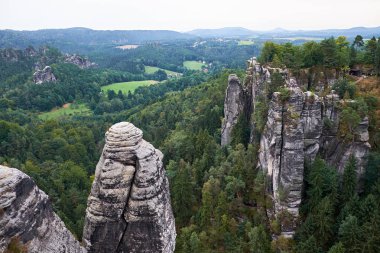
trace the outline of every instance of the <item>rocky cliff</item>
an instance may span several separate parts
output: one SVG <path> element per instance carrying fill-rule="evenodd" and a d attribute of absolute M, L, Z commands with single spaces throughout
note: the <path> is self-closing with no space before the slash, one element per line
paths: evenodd
<path fill-rule="evenodd" d="M 106 141 L 103 152 L 96 169 L 95 179 L 88 200 L 83 237 L 84 249 L 66 228 L 61 220 L 53 211 L 52 206 L 47 195 L 37 187 L 31 178 L 16 169 L 0 166 L 0 252 L 5 252 L 9 245 L 16 246 L 23 252 L 70 253 L 92 252 L 99 253 L 110 252 L 141 253 L 146 252 L 169 253 L 174 252 L 176 233 L 170 198 L 169 185 L 162 162 L 163 154 L 143 139 L 142 131 L 130 123 L 122 122 L 112 126 L 106 134 Z"/>
<path fill-rule="evenodd" d="M 163 154 L 142 138 L 142 131 L 130 123 L 122 122 L 112 126 L 106 134 L 106 142 L 103 152 L 96 169 L 95 180 L 88 201 L 83 239 L 87 252 L 174 252 L 176 234 L 174 220 L 171 207 L 168 181 L 162 164 Z"/>
<path fill-rule="evenodd" d="M 229 76 L 224 105 L 224 113 L 225 117 L 222 124 L 221 143 L 222 146 L 228 145 L 231 141 L 232 129 L 236 124 L 240 115 L 243 113 L 245 102 L 245 97 L 244 90 L 241 84 L 239 78 L 233 74 Z"/>
<path fill-rule="evenodd" d="M 71 55 L 69 54 L 65 54 L 64 57 L 64 62 L 69 63 L 76 65 L 82 69 L 85 69 L 90 68 L 96 66 L 96 64 L 90 61 L 86 58 L 75 54 Z"/>
<path fill-rule="evenodd" d="M 47 82 L 54 82 L 56 81 L 56 77 L 54 75 L 50 66 L 46 66 L 41 70 L 37 70 L 33 75 L 33 79 L 36 84 L 41 84 Z"/>
<path fill-rule="evenodd" d="M 54 212 L 50 201 L 47 195 L 37 187 L 31 178 L 17 169 L 0 166 L 0 252 L 5 252 L 9 245 L 18 247 L 23 250 L 19 252 L 44 253 L 50 253 L 54 252 L 61 253 L 77 253 L 85 251 L 74 237 L 66 228 L 64 224 Z"/>
<path fill-rule="evenodd" d="M 225 99 L 225 117 L 222 128 L 222 145 L 229 144 L 224 140 L 230 140 L 232 131 L 235 124 L 232 119 L 243 112 L 248 117 L 256 113 L 255 105 L 261 97 L 267 98 L 268 87 L 272 84 L 271 75 L 275 73 L 279 73 L 285 84 L 282 92 L 274 92 L 269 103 L 266 124 L 258 141 L 255 137 L 252 133 L 250 141 L 259 144 L 259 158 L 258 167 L 266 173 L 268 180 L 267 191 L 273 202 L 273 210 L 268 210 L 269 217 L 273 219 L 286 216 L 287 220 L 286 224 L 281 224 L 282 235 L 291 236 L 294 232 L 302 198 L 305 163 L 310 163 L 319 155 L 326 160 L 328 164 L 336 167 L 339 173 L 343 173 L 344 168 L 350 156 L 354 156 L 357 161 L 357 171 L 359 178 L 364 172 L 364 167 L 370 146 L 368 142 L 368 120 L 366 116 L 356 129 L 354 140 L 349 142 L 341 138 L 338 131 L 340 110 L 339 104 L 344 103 L 335 92 L 322 97 L 309 91 L 304 92 L 306 84 L 299 85 L 296 78 L 285 70 L 261 66 L 254 58 L 248 61 L 247 76 L 243 86 L 237 86 L 238 80 L 228 85 L 226 96 L 232 96 Z M 318 82 L 322 91 L 331 85 L 333 79 L 324 78 L 323 83 L 320 78 Z M 251 108 L 244 111 L 234 110 L 234 114 L 230 108 L 235 108 L 248 103 L 244 108 Z M 242 97 L 237 95 L 241 90 L 249 95 L 243 96 L 243 102 L 237 99 Z M 226 125 L 225 121 L 230 122 L 229 132 L 224 131 Z M 255 126 L 251 119 L 251 134 Z"/>

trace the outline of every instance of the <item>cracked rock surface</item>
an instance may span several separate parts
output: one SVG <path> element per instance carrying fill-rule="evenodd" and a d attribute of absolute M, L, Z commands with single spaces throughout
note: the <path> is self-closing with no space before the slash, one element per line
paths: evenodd
<path fill-rule="evenodd" d="M 51 203 L 47 195 L 39 189 L 31 178 L 17 169 L 5 167 L 0 165 L 0 252 L 5 252 L 11 240 L 16 240 L 18 244 L 30 253 L 81 253 L 85 251 L 74 237 L 65 226 L 61 219 L 54 213 Z"/>
<path fill-rule="evenodd" d="M 91 193 L 88 199 L 83 237 L 83 241 L 88 252 L 173 252 L 175 245 L 175 222 L 172 211 L 170 200 L 169 185 L 162 162 L 163 154 L 142 138 L 142 131 L 129 122 L 121 122 L 112 126 L 106 134 L 106 140 L 103 152 L 96 168 L 95 179 L 93 183 Z"/>
<path fill-rule="evenodd" d="M 221 143 L 222 146 L 228 145 L 231 141 L 232 129 L 237 123 L 239 116 L 243 113 L 245 102 L 244 95 L 244 91 L 239 79 L 235 74 L 231 74 L 228 79 L 228 84 L 224 104 L 224 113 L 225 117 L 222 124 Z"/>

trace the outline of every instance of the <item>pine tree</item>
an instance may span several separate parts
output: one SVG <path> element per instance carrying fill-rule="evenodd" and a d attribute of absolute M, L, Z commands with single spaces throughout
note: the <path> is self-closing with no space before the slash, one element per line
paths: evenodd
<path fill-rule="evenodd" d="M 337 243 L 330 248 L 328 252 L 329 253 L 345 253 L 345 249 L 342 243 L 340 242 L 338 243 Z"/>
<path fill-rule="evenodd" d="M 377 75 L 380 76 L 380 38 L 378 38 L 377 43 L 376 49 L 375 51 L 374 64 L 375 70 Z"/>
<path fill-rule="evenodd" d="M 342 204 L 343 204 L 349 201 L 355 195 L 356 191 L 357 184 L 356 165 L 356 161 L 355 157 L 351 156 L 350 157 L 346 166 L 343 173 L 343 177 L 341 191 L 341 198 Z"/>
<path fill-rule="evenodd" d="M 201 243 L 199 238 L 196 232 L 193 232 L 191 235 L 189 242 L 190 247 L 191 251 L 189 252 L 201 252 Z"/>
<path fill-rule="evenodd" d="M 310 236 L 307 240 L 298 244 L 296 250 L 297 253 L 318 253 L 322 252 L 321 248 L 318 246 L 317 241 L 314 236 Z"/>
<path fill-rule="evenodd" d="M 360 245 L 362 241 L 362 232 L 360 227 L 358 223 L 358 219 L 355 216 L 349 215 L 342 223 L 339 228 L 339 232 L 338 233 L 340 241 L 342 242 L 345 248 L 347 253 L 351 253 L 361 252 L 360 249 Z"/>
<path fill-rule="evenodd" d="M 173 207 L 176 219 L 178 223 L 183 225 L 186 224 L 192 215 L 192 211 L 194 204 L 194 197 L 193 190 L 194 186 L 192 182 L 191 169 L 190 165 L 186 163 L 181 159 L 177 166 L 178 166 L 176 173 L 172 181 L 172 191 Z"/>
<path fill-rule="evenodd" d="M 261 225 L 260 225 L 250 229 L 249 234 L 248 232 L 249 242 L 250 252 L 259 253 L 270 253 L 270 241 L 266 232 L 263 226 Z"/>

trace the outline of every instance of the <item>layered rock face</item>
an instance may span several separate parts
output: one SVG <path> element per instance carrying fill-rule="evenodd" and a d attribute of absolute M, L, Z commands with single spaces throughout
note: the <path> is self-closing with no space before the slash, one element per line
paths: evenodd
<path fill-rule="evenodd" d="M 221 145 L 224 146 L 230 144 L 231 140 L 232 129 L 236 124 L 240 115 L 243 113 L 245 103 L 245 99 L 244 90 L 242 86 L 238 77 L 233 74 L 229 76 L 224 105 L 224 113 L 225 117 L 222 126 L 221 141 Z"/>
<path fill-rule="evenodd" d="M 175 225 L 171 207 L 168 181 L 162 164 L 163 154 L 149 143 L 142 139 L 142 131 L 130 123 L 122 122 L 112 126 L 106 134 L 106 142 L 103 152 L 96 169 L 95 180 L 88 201 L 83 238 L 84 243 L 88 252 L 173 252 L 175 245 Z"/>
<path fill-rule="evenodd" d="M 282 94 L 275 92 L 269 106 L 267 123 L 260 141 L 259 166 L 267 175 L 270 183 L 268 189 L 274 204 L 274 215 L 288 215 L 288 224 L 282 224 L 282 234 L 286 236 L 292 236 L 294 232 L 301 202 L 304 176 L 304 164 L 312 162 L 318 154 L 325 159 L 327 163 L 337 168 L 338 172 L 342 174 L 350 156 L 353 155 L 357 161 L 357 171 L 359 178 L 364 172 L 364 167 L 370 146 L 368 142 L 368 118 L 364 119 L 357 129 L 355 142 L 346 143 L 338 137 L 339 113 L 338 107 L 339 97 L 335 94 L 331 94 L 322 99 L 310 92 L 302 92 L 293 78 L 286 82 L 290 93 L 288 98 L 281 100 Z M 326 126 L 325 121 L 330 121 L 329 127 Z"/>
<path fill-rule="evenodd" d="M 36 84 L 41 84 L 47 82 L 54 82 L 56 81 L 56 77 L 54 75 L 50 66 L 45 66 L 43 70 L 37 70 L 33 75 L 33 79 Z"/>
<path fill-rule="evenodd" d="M 282 235 L 293 236 L 302 198 L 304 174 L 304 164 L 312 162 L 318 154 L 330 165 L 336 167 L 339 173 L 343 173 L 344 168 L 352 154 L 357 160 L 357 171 L 359 179 L 364 172 L 364 167 L 370 146 L 368 142 L 368 117 L 364 118 L 356 130 L 354 141 L 350 142 L 345 141 L 340 138 L 338 129 L 339 125 L 339 103 L 343 102 L 334 92 L 321 98 L 317 95 L 309 91 L 303 93 L 295 78 L 289 76 L 288 71 L 275 68 L 263 68 L 254 58 L 248 61 L 247 77 L 243 87 L 237 90 L 249 95 L 243 96 L 243 101 L 236 101 L 239 96 L 227 89 L 226 96 L 231 96 L 231 98 L 226 97 L 225 101 L 233 101 L 235 105 L 245 105 L 245 108 L 251 108 L 252 112 L 248 110 L 242 111 L 246 114 L 255 113 L 255 105 L 258 99 L 266 96 L 265 92 L 271 83 L 271 75 L 276 72 L 283 77 L 288 94 L 282 94 L 275 91 L 269 104 L 268 115 L 266 124 L 259 140 L 255 140 L 252 134 L 255 125 L 251 122 L 251 135 L 250 142 L 259 142 L 259 158 L 258 167 L 266 173 L 268 180 L 267 190 L 273 201 L 273 210 L 267 210 L 271 219 L 281 216 L 286 218 L 287 222 L 281 224 Z M 225 120 L 231 117 L 230 110 L 226 110 L 226 106 L 232 107 L 229 103 L 225 103 Z M 326 79 L 323 85 L 328 87 L 333 77 Z M 230 134 L 235 125 L 231 123 L 231 128 L 225 134 Z M 222 138 L 222 145 L 228 145 Z M 232 136 L 224 136 L 223 139 L 228 139 Z"/>
<path fill-rule="evenodd" d="M 303 122 L 303 115 L 308 113 L 304 109 L 305 94 L 295 84 L 295 80 L 291 79 L 289 85 L 290 96 L 284 101 L 281 93 L 275 92 L 269 106 L 268 119 L 260 142 L 259 163 L 259 167 L 266 173 L 270 183 L 268 189 L 269 192 L 273 198 L 274 208 L 275 214 L 279 214 L 285 210 L 293 216 L 298 216 L 298 208 L 301 202 L 303 181 L 304 165 L 305 149 L 304 142 L 305 130 Z M 287 234 L 293 232 L 293 223 L 288 227 L 282 227 L 283 234 Z"/>
<path fill-rule="evenodd" d="M 17 169 L 0 166 L 0 252 L 5 252 L 8 246 L 11 242 L 16 243 L 22 248 L 31 253 L 50 253 L 54 252 L 61 253 L 80 253 L 85 251 L 71 233 L 67 229 L 61 220 L 53 211 L 51 203 L 47 195 L 37 187 L 31 178 Z"/>

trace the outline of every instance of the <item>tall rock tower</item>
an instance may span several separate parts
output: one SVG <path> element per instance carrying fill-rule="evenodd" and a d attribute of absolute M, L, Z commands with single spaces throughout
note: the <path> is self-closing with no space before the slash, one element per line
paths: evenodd
<path fill-rule="evenodd" d="M 249 142 L 257 144 L 259 151 L 259 157 L 257 167 L 267 175 L 267 195 L 273 203 L 273 208 L 267 208 L 268 219 L 280 219 L 281 232 L 283 236 L 292 237 L 295 231 L 299 214 L 299 208 L 302 201 L 304 186 L 304 175 L 305 163 L 311 163 L 318 155 L 342 174 L 351 155 L 357 160 L 357 173 L 360 178 L 364 173 L 364 167 L 369 150 L 368 117 L 364 117 L 355 131 L 353 140 L 349 142 L 344 141 L 338 133 L 341 103 L 355 103 L 355 101 L 342 101 L 334 91 L 327 93 L 322 92 L 324 86 L 331 88 L 336 79 L 328 78 L 328 74 L 323 74 L 326 78 L 316 78 L 313 82 L 315 82 L 319 92 L 304 91 L 308 86 L 304 79 L 295 77 L 286 69 L 263 66 L 253 58 L 248 61 L 245 80 L 242 86 L 234 74 L 229 77 L 224 106 L 224 113 L 225 117 L 222 125 L 221 146 L 230 145 L 234 128 L 240 115 L 245 115 L 250 121 L 251 136 Z M 256 127 L 253 116 L 258 112 L 256 106 L 261 101 L 266 101 L 268 107 L 265 126 L 257 136 L 254 131 Z M 283 81 L 281 88 L 274 86 L 275 75 Z M 269 95 L 269 88 L 278 88 L 278 90 Z"/>
<path fill-rule="evenodd" d="M 168 180 L 163 167 L 163 154 L 143 139 L 143 132 L 130 123 L 122 122 L 112 126 L 106 134 L 106 142 L 96 169 L 95 179 L 93 183 L 87 206 L 83 241 L 88 252 L 155 252 L 170 253 L 174 251 L 176 234 L 175 229 L 175 223 L 171 206 Z"/>

